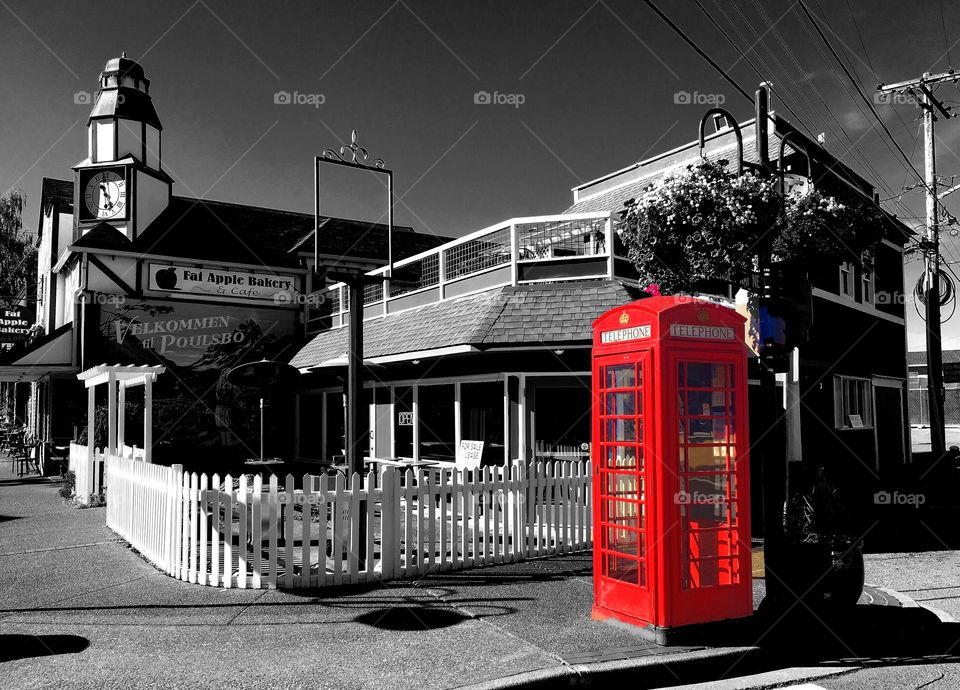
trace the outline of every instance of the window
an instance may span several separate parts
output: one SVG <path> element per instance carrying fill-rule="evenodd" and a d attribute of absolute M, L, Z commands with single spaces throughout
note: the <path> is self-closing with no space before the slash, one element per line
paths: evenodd
<path fill-rule="evenodd" d="M 434 459 L 448 461 L 454 461 L 456 452 L 455 435 L 455 391 L 454 384 L 419 384 L 418 389 L 418 400 L 419 420 L 414 420 L 419 426 L 420 459 Z"/>
<path fill-rule="evenodd" d="M 470 382 L 461 384 L 461 439 L 484 441 L 482 465 L 503 464 L 504 458 L 504 385 L 502 381 Z"/>
<path fill-rule="evenodd" d="M 843 262 L 839 268 L 839 295 L 855 300 L 854 267 L 852 262 Z"/>
<path fill-rule="evenodd" d="M 528 377 L 527 398 L 531 419 L 528 427 L 532 435 L 534 458 L 538 461 L 581 459 L 589 457 L 589 444 L 591 440 L 591 415 L 592 403 L 591 380 L 586 377 L 538 377 Z"/>
<path fill-rule="evenodd" d="M 874 273 L 872 268 L 871 257 L 864 255 L 861 262 L 861 301 L 865 304 L 873 304 L 875 300 L 875 290 Z"/>
<path fill-rule="evenodd" d="M 834 376 L 834 395 L 835 427 L 839 429 L 871 428 L 873 424 L 872 386 L 871 380 L 838 376 Z"/>

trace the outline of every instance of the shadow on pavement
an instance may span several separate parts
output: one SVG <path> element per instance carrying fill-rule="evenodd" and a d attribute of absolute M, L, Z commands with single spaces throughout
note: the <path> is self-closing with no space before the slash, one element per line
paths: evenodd
<path fill-rule="evenodd" d="M 40 635 L 0 634 L 0 663 L 24 658 L 78 653 L 84 651 L 89 645 L 87 638 L 74 635 Z"/>
<path fill-rule="evenodd" d="M 398 606 L 372 610 L 355 617 L 353 620 L 358 623 L 385 630 L 400 631 L 414 631 L 431 630 L 450 627 L 458 624 L 471 617 L 452 609 L 427 606 Z"/>

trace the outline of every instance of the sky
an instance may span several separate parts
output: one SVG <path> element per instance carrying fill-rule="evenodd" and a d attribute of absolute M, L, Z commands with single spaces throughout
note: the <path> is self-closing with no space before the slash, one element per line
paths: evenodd
<path fill-rule="evenodd" d="M 200 0 L 39 2 L 0 0 L 0 192 L 21 187 L 29 198 L 24 224 L 33 231 L 42 177 L 70 178 L 72 166 L 85 157 L 88 102 L 105 62 L 123 51 L 143 64 L 163 126 L 163 165 L 175 181 L 174 194 L 308 212 L 313 210 L 312 158 L 324 149 L 348 143 L 355 128 L 361 145 L 395 171 L 398 222 L 438 235 L 457 236 L 511 217 L 561 212 L 572 203 L 572 187 L 694 139 L 703 110 L 720 103 L 741 120 L 752 118 L 752 106 L 640 1 L 594 0 L 270 2 Z M 901 191 L 918 182 L 813 30 L 795 0 L 699 0 L 774 88 L 773 108 L 806 131 L 826 134 L 826 149 L 877 184 L 887 208 L 912 225 L 922 223 L 923 201 L 920 190 Z M 869 98 L 879 82 L 898 82 L 960 63 L 960 5 L 949 1 L 805 0 Z M 657 5 L 750 93 L 761 79 L 692 0 L 655 0 Z M 324 214 L 376 219 L 382 216 L 386 198 L 378 182 L 331 170 L 320 180 Z M 917 108 L 912 103 L 878 103 L 877 112 L 917 171 L 924 167 Z M 938 174 L 960 174 L 960 121 L 938 122 Z M 922 325 L 908 295 L 909 349 L 922 349 Z M 960 348 L 960 313 L 944 324 L 944 348 Z M 960 261 L 960 239 L 946 232 L 942 240 L 947 261 Z M 951 84 L 936 92 L 948 104 L 960 105 L 960 88 Z M 921 263 L 907 263 L 907 286 L 916 282 Z M 960 192 L 945 205 L 960 218 Z"/>

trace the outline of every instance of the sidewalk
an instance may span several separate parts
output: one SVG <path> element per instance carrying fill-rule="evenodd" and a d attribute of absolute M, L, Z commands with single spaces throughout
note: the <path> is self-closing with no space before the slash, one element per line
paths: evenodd
<path fill-rule="evenodd" d="M 62 505 L 53 482 L 37 478 L 17 480 L 9 475 L 9 463 L 0 461 L 0 566 L 5 576 L 0 606 L 0 686 L 93 688 L 300 687 L 344 688 L 569 686 L 580 681 L 629 681 L 633 687 L 656 687 L 700 680 L 762 671 L 782 662 L 779 632 L 766 635 L 761 649 L 754 645 L 759 636 L 754 628 L 744 628 L 740 637 L 724 637 L 729 647 L 656 647 L 628 629 L 591 621 L 592 583 L 589 553 L 431 576 L 422 580 L 309 592 L 225 590 L 176 582 L 141 559 L 104 527 L 104 508 L 79 510 Z M 875 621 L 905 612 L 896 599 L 872 589 L 857 608 Z M 824 658 L 804 648 L 803 660 Z M 797 644 L 792 628 L 785 637 Z M 914 608 L 914 616 L 928 613 Z"/>

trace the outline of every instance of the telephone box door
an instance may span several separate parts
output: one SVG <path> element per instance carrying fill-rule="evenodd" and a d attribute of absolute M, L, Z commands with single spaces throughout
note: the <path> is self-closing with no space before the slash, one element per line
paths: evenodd
<path fill-rule="evenodd" d="M 596 413 L 594 417 L 594 438 L 597 442 L 597 473 L 594 478 L 595 572 L 596 603 L 603 608 L 651 620 L 653 615 L 650 581 L 654 566 L 651 561 L 650 516 L 648 505 L 655 464 L 649 460 L 648 445 L 653 396 L 650 351 L 595 357 L 593 374 L 596 384 Z"/>
<path fill-rule="evenodd" d="M 676 625 L 748 614 L 751 610 L 749 516 L 744 506 L 749 495 L 747 464 L 746 391 L 745 363 L 742 356 L 728 352 L 673 351 L 663 376 L 675 379 L 666 385 L 676 393 L 667 396 L 666 414 L 675 426 L 676 456 L 667 460 L 677 468 L 665 482 L 676 485 L 666 487 L 665 493 L 677 497 L 670 509 L 678 514 L 668 520 L 679 525 L 679 552 L 671 556 L 679 567 L 679 578 L 670 578 L 674 591 L 671 624 Z"/>

